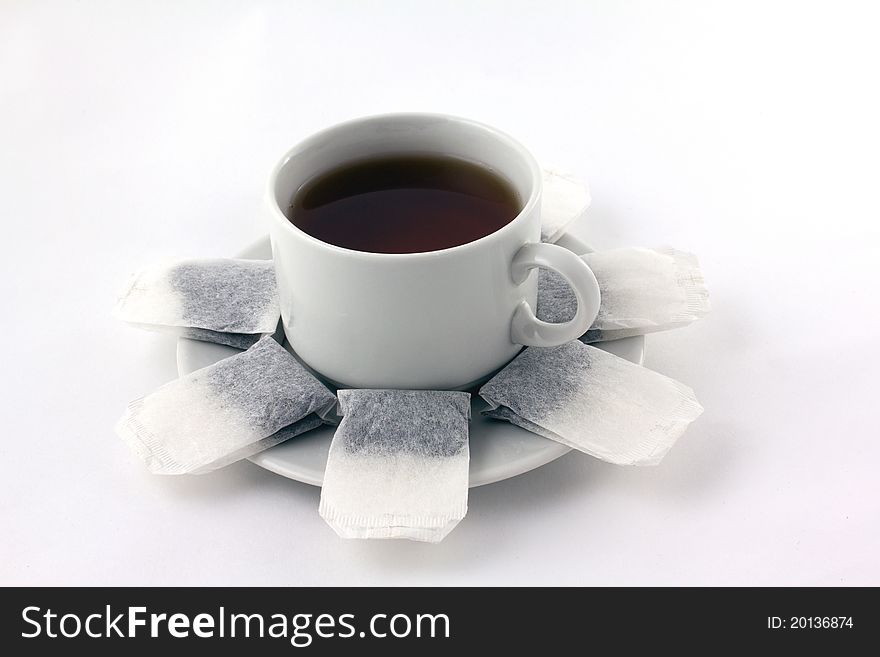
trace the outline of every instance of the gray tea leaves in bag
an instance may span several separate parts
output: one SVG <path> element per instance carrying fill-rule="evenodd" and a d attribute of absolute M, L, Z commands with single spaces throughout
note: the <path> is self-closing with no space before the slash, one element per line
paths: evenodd
<path fill-rule="evenodd" d="M 628 337 L 685 326 L 706 315 L 710 309 L 709 296 L 696 256 L 667 246 L 656 249 L 624 248 L 586 254 L 581 256 L 593 271 L 600 286 L 601 302 L 597 318 L 581 340 L 585 342 L 594 342 Z M 575 314 L 576 299 L 567 282 L 553 271 L 542 269 L 539 276 L 536 315 L 542 320 L 556 323 L 570 320 Z"/>
<path fill-rule="evenodd" d="M 271 337 L 266 337 L 246 351 L 168 383 L 146 397 L 131 402 L 116 427 L 117 432 L 146 463 L 151 472 L 158 474 L 202 473 L 219 468 L 268 448 L 320 425 L 331 415 L 336 402 L 335 396 Z"/>
<path fill-rule="evenodd" d="M 690 388 L 669 378 L 599 349 L 575 340 L 561 346 L 549 348 L 528 348 L 481 388 L 479 394 L 490 406 L 485 415 L 510 422 L 525 429 L 611 463 L 629 465 L 656 465 L 688 426 L 703 410 Z"/>
<path fill-rule="evenodd" d="M 414 390 L 339 390 L 339 413 L 343 416 L 331 445 L 321 495 L 319 513 L 339 535 L 346 538 L 403 538 L 431 542 L 441 541 L 466 514 L 469 464 L 468 425 L 470 414 L 469 393 Z"/>
<path fill-rule="evenodd" d="M 192 259 L 158 264 L 141 269 L 132 277 L 114 309 L 114 316 L 137 327 L 172 333 L 180 336 L 246 349 L 257 342 L 262 336 L 275 333 L 280 316 L 273 261 L 233 259 Z"/>
<path fill-rule="evenodd" d="M 197 328 L 181 328 L 177 336 L 190 339 L 224 345 L 242 350 L 246 350 L 258 342 L 265 334 L 260 333 L 256 334 L 232 333 L 227 333 Z"/>

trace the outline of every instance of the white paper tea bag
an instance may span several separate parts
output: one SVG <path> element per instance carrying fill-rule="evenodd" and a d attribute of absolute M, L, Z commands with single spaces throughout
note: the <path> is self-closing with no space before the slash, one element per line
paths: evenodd
<path fill-rule="evenodd" d="M 133 276 L 114 309 L 115 317 L 138 327 L 173 333 L 184 337 L 218 343 L 245 349 L 257 342 L 262 336 L 274 333 L 278 324 L 280 313 L 272 261 L 232 259 L 192 259 L 158 264 L 141 269 Z"/>
<path fill-rule="evenodd" d="M 591 199 L 588 187 L 575 179 L 572 175 L 553 169 L 543 169 L 543 188 L 541 214 L 541 241 L 546 242 L 556 242 L 562 236 L 569 225 L 584 215 L 590 204 Z"/>
<path fill-rule="evenodd" d="M 271 337 L 266 337 L 246 351 L 168 383 L 146 397 L 132 401 L 116 427 L 117 432 L 146 463 L 150 471 L 157 474 L 203 473 L 219 468 L 273 446 L 320 425 L 333 413 L 336 397 Z"/>
<path fill-rule="evenodd" d="M 331 444 L 321 495 L 319 514 L 343 538 L 402 538 L 439 543 L 466 514 L 468 491 L 470 394 L 461 392 L 442 392 L 415 390 L 353 390 L 338 391 L 341 421 Z"/>
<path fill-rule="evenodd" d="M 611 463 L 629 465 L 657 465 L 690 423 L 703 411 L 690 388 L 669 378 L 596 348 L 576 340 L 560 346 L 549 348 L 528 348 L 481 388 L 479 394 L 490 406 L 484 415 L 503 420 Z"/>
<path fill-rule="evenodd" d="M 581 339 L 586 343 L 622 338 L 685 326 L 706 315 L 710 309 L 709 296 L 696 256 L 670 247 L 662 247 L 657 249 L 623 248 L 586 254 L 581 256 L 594 272 L 602 294 L 598 316 L 589 330 Z M 540 269 L 536 316 L 548 322 L 563 322 L 573 318 L 576 308 L 576 300 L 567 282 L 552 270 Z"/>

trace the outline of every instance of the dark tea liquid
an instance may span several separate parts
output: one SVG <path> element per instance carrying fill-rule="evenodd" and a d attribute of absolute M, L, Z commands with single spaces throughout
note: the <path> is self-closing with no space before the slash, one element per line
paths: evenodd
<path fill-rule="evenodd" d="M 294 195 L 287 215 L 291 222 L 305 232 L 327 243 L 359 251 L 382 253 L 413 253 L 439 250 L 465 244 L 490 234 L 513 220 L 521 209 L 520 201 L 510 184 L 484 167 L 456 158 L 428 155 L 388 156 L 346 164 L 307 183 Z"/>

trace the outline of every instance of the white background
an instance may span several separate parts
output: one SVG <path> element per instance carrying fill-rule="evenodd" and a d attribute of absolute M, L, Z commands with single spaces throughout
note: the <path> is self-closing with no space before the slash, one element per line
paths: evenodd
<path fill-rule="evenodd" d="M 0 584 L 880 584 L 880 417 L 878 413 L 880 240 L 877 18 L 866 3 L 748 2 L 238 2 L 4 2 L 0 8 L 0 210 L 3 218 L 0 290 L 2 429 L 0 440 Z M 598 247 L 668 244 L 699 253 L 713 297 L 713 315 L 687 329 L 648 338 L 648 366 L 692 386 L 707 410 L 657 468 L 626 469 L 576 453 L 516 479 L 471 491 L 469 515 L 441 545 L 342 541 L 317 516 L 319 489 L 278 477 L 246 462 L 203 477 L 162 478 L 149 475 L 111 430 L 126 402 L 176 376 L 173 340 L 116 324 L 109 315 L 117 291 L 131 269 L 166 255 L 231 255 L 265 232 L 258 208 L 267 171 L 285 149 L 319 128 L 359 115 L 400 110 L 444 111 L 489 122 L 518 137 L 543 161 L 566 165 L 590 180 L 595 204 L 576 232 Z"/>

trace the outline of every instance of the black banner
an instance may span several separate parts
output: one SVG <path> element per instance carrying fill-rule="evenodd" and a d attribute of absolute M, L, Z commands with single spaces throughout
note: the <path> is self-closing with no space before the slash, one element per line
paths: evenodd
<path fill-rule="evenodd" d="M 92 655 L 115 654 L 132 646 L 160 649 L 163 655 L 190 654 L 194 649 L 241 648 L 258 654 L 335 653 L 348 649 L 382 650 L 394 654 L 423 650 L 431 654 L 467 647 L 521 652 L 568 648 L 585 652 L 609 645 L 623 649 L 642 644 L 666 650 L 698 649 L 704 652 L 750 646 L 826 648 L 836 650 L 865 645 L 864 640 L 877 637 L 878 608 L 876 589 L 600 589 L 370 589 L 314 588 L 282 589 L 31 588 L 2 590 L 0 625 L 5 654 L 22 654 L 24 650 L 85 649 Z"/>

